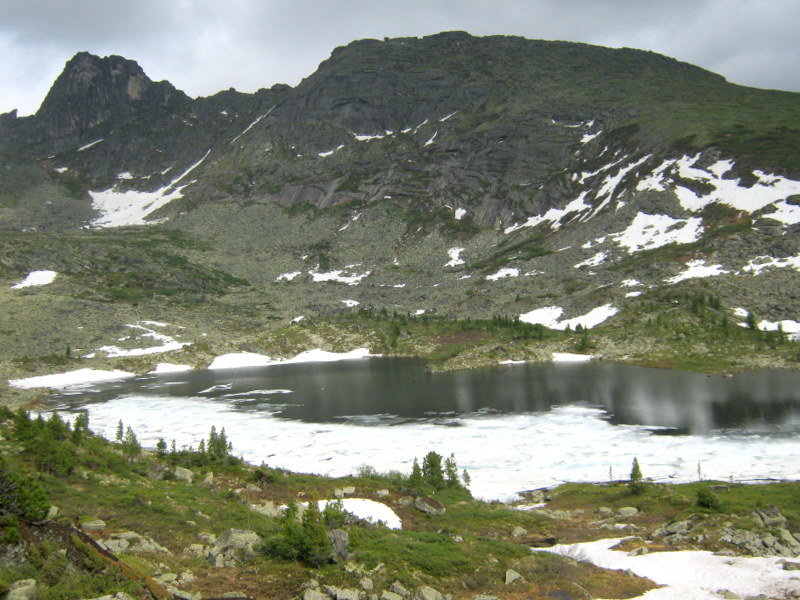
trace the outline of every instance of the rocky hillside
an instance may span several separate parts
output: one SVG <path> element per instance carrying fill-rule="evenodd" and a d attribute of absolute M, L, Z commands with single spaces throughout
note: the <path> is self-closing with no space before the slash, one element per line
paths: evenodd
<path fill-rule="evenodd" d="M 80 53 L 70 60 L 35 115 L 19 119 L 14 113 L 0 115 L 0 275 L 7 283 L 0 297 L 7 314 L 19 316 L 0 331 L 17 349 L 11 356 L 40 356 L 72 346 L 98 345 L 140 311 L 143 319 L 180 314 L 177 325 L 202 324 L 213 348 L 228 340 L 254 344 L 253 331 L 305 317 L 329 317 L 367 307 L 392 313 L 472 318 L 505 315 L 557 329 L 616 324 L 626 316 L 650 314 L 676 291 L 713 296 L 719 321 L 742 322 L 752 312 L 759 328 L 798 332 L 800 187 L 800 94 L 736 87 L 714 73 L 649 52 L 451 32 L 420 38 L 357 41 L 338 49 L 296 88 L 279 85 L 247 95 L 232 90 L 193 100 L 166 82 L 152 82 L 133 60 Z M 9 286 L 40 269 L 60 274 L 49 288 L 10 291 Z M 63 313 L 104 316 L 87 331 L 63 330 Z M 56 333 L 40 336 L 26 324 L 32 314 Z"/>

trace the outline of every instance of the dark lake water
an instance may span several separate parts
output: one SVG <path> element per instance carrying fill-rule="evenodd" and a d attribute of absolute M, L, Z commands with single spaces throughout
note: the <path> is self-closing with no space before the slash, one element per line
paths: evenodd
<path fill-rule="evenodd" d="M 436 374 L 426 373 L 423 361 L 410 359 L 377 358 L 326 363 L 292 364 L 233 370 L 203 371 L 144 377 L 101 385 L 82 393 L 56 398 L 70 406 L 104 402 L 117 397 L 145 394 L 172 398 L 193 397 L 225 403 L 243 411 L 267 410 L 276 417 L 314 423 L 359 421 L 365 424 L 387 424 L 432 419 L 446 424 L 447 418 L 471 413 L 497 414 L 546 412 L 557 406 L 572 405 L 602 408 L 610 423 L 666 428 L 662 433 L 702 434 L 717 430 L 795 435 L 800 431 L 800 373 L 791 371 L 765 371 L 725 377 L 604 363 L 521 364 Z"/>
<path fill-rule="evenodd" d="M 142 442 L 153 447 L 158 439 L 175 440 L 179 447 L 198 444 L 213 426 L 225 427 L 236 453 L 255 463 L 263 462 L 297 471 L 345 476 L 366 463 L 382 471 L 409 471 L 412 459 L 434 450 L 445 456 L 455 452 L 459 465 L 471 472 L 473 493 L 484 498 L 512 498 L 517 491 L 569 481 L 602 481 L 611 475 L 626 477 L 633 457 L 638 457 L 647 478 L 681 482 L 702 477 L 730 480 L 800 478 L 800 372 L 772 371 L 721 377 L 600 363 L 522 364 L 438 374 L 427 374 L 420 360 L 375 358 L 331 363 L 288 364 L 237 370 L 204 371 L 142 377 L 98 386 L 53 398 L 53 405 L 67 413 L 89 409 L 91 428 L 111 438 L 119 420 L 133 427 Z"/>

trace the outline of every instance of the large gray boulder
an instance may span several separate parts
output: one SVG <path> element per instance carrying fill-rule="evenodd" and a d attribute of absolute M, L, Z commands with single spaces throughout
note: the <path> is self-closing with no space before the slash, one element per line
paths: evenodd
<path fill-rule="evenodd" d="M 256 555 L 255 546 L 260 543 L 261 539 L 255 532 L 248 530 L 229 529 L 215 539 L 212 547 L 208 549 L 206 556 L 211 565 L 219 568 L 236 566 L 235 565 L 245 559 Z"/>
<path fill-rule="evenodd" d="M 342 529 L 334 529 L 326 533 L 331 544 L 333 552 L 333 561 L 338 562 L 345 560 L 349 557 L 349 535 L 347 531 Z"/>

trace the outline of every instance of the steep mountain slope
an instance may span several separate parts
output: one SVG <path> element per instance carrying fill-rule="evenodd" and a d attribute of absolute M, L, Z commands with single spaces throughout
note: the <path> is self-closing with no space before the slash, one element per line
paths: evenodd
<path fill-rule="evenodd" d="M 153 83 L 132 60 L 81 53 L 69 61 L 35 116 L 0 115 L 0 228 L 7 232 L 0 244 L 0 272 L 10 285 L 32 270 L 52 269 L 64 275 L 45 302 L 42 290 L 3 293 L 8 314 L 26 315 L 32 305 L 58 331 L 57 306 L 80 298 L 82 311 L 115 315 L 88 334 L 38 336 L 23 316 L 8 328 L 21 355 L 45 354 L 69 339 L 98 346 L 111 327 L 122 327 L 133 309 L 143 317 L 167 313 L 187 327 L 226 322 L 208 341 L 216 350 L 232 339 L 253 344 L 258 332 L 301 316 L 334 315 L 368 307 L 394 312 L 471 317 L 510 315 L 558 329 L 644 321 L 675 290 L 714 295 L 736 313 L 717 308 L 720 318 L 743 321 L 748 310 L 759 315 L 762 327 L 799 331 L 800 207 L 800 94 L 736 87 L 714 73 L 649 52 L 498 36 L 479 38 L 454 31 L 418 39 L 362 40 L 338 49 L 296 88 L 281 85 L 249 95 L 231 91 L 193 100 L 166 82 Z M 143 265 L 165 265 L 141 276 Z"/>

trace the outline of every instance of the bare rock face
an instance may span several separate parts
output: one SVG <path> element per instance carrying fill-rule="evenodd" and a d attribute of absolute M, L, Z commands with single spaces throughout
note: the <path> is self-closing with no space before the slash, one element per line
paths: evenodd
<path fill-rule="evenodd" d="M 185 95 L 166 82 L 156 83 L 149 79 L 137 62 L 118 56 L 99 57 L 82 51 L 68 61 L 64 70 L 54 83 L 36 115 L 39 137 L 65 141 L 69 144 L 79 140 L 89 131 L 108 121 L 124 121 L 135 115 L 141 103 L 150 110 L 187 99 Z"/>

